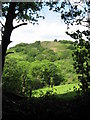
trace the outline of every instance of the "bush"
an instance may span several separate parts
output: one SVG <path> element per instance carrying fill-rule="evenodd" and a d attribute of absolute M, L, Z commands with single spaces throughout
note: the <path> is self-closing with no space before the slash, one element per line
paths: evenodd
<path fill-rule="evenodd" d="M 54 42 L 57 42 L 57 39 L 55 39 Z"/>

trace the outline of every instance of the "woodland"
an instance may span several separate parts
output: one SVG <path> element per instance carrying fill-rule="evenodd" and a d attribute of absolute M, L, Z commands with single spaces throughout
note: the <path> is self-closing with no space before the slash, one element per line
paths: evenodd
<path fill-rule="evenodd" d="M 1 21 L 2 29 L 2 39 L 1 43 L 0 48 L 2 47 L 2 71 L 0 74 L 0 79 L 2 75 L 2 120 L 23 119 L 21 120 L 32 119 L 30 120 L 37 119 L 37 120 L 44 119 L 66 119 L 73 120 L 73 119 L 77 120 L 84 119 L 89 120 L 90 118 L 89 109 L 90 111 L 90 39 L 89 37 L 90 33 L 89 29 L 82 31 L 78 30 L 70 33 L 69 31 L 70 25 L 85 25 L 82 23 L 88 23 L 84 26 L 89 28 L 90 24 L 90 19 L 88 15 L 89 13 L 90 2 L 86 1 L 83 5 L 82 9 L 78 8 L 78 4 L 73 4 L 69 1 L 64 1 L 60 3 L 56 2 L 29 2 L 31 3 L 23 2 L 16 2 L 2 3 L 2 14 L 6 21 L 4 25 Z M 44 16 L 40 16 L 39 12 L 44 6 L 48 6 L 50 11 L 57 12 L 61 14 L 61 18 L 65 23 L 68 27 L 66 33 L 68 35 L 75 39 L 75 42 L 64 40 L 58 40 L 56 39 L 52 41 L 46 41 L 42 42 L 36 40 L 36 42 L 31 44 L 21 43 L 15 46 L 8 49 L 8 45 L 12 42 L 10 39 L 13 30 L 24 25 L 28 25 L 27 20 L 34 25 L 34 24 L 38 23 L 38 19 L 40 18 L 44 19 Z M 13 20 L 17 19 L 18 24 L 20 21 L 24 22 L 16 26 L 13 26 Z"/>

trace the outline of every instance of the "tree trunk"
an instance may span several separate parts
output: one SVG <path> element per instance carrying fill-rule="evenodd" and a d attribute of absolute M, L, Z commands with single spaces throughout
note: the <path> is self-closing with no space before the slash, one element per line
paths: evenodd
<path fill-rule="evenodd" d="M 10 41 L 8 39 L 6 39 L 6 37 L 4 35 L 2 39 L 1 47 L 2 46 L 2 72 L 4 67 L 4 63 L 5 63 L 5 55 L 6 55 L 7 47 L 8 47 L 8 45 L 10 44 Z M 7 40 L 7 41 L 6 41 Z"/>
<path fill-rule="evenodd" d="M 2 72 L 3 70 L 5 61 L 5 57 L 8 45 L 11 43 L 10 38 L 11 34 L 13 30 L 13 21 L 16 16 L 15 11 L 15 9 L 16 3 L 10 3 L 10 6 L 6 17 L 6 21 L 3 33 L 2 40 L 2 44 L 1 42 L 2 48 Z"/>

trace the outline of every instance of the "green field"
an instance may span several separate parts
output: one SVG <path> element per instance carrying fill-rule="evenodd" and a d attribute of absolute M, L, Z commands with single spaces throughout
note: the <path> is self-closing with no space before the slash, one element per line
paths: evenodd
<path fill-rule="evenodd" d="M 49 93 L 57 95 L 59 98 L 59 96 L 64 98 L 71 97 L 71 98 L 75 96 L 76 94 L 75 93 L 75 89 L 78 88 L 79 88 L 78 83 L 74 83 L 72 84 L 68 84 L 56 86 L 52 87 L 54 88 L 48 87 L 36 90 L 33 90 L 32 98 L 33 97 L 41 97 L 48 93 L 49 95 Z"/>

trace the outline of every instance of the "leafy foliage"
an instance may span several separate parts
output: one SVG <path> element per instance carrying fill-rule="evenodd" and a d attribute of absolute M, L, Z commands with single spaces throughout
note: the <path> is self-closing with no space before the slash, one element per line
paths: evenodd
<path fill-rule="evenodd" d="M 72 38 L 76 39 L 75 45 L 75 49 L 76 49 L 73 54 L 74 64 L 74 68 L 75 68 L 78 75 L 79 75 L 78 78 L 81 84 L 80 83 L 81 90 L 85 93 L 87 92 L 90 85 L 90 68 L 89 70 L 90 66 L 90 41 L 89 34 L 90 36 L 90 31 L 89 29 L 87 30 L 82 30 L 84 31 L 79 30 L 72 32 L 71 33 L 67 31 L 66 34 L 71 36 Z M 63 2 L 62 5 L 63 10 L 60 12 L 62 13 L 61 17 L 68 26 L 68 30 L 69 29 L 69 25 L 74 25 L 72 24 L 81 25 L 87 27 L 89 27 L 90 25 L 90 21 L 88 17 L 87 19 L 87 15 L 90 13 L 89 9 L 90 5 L 90 1 L 88 1 L 83 4 L 81 9 L 80 9 L 78 4 L 74 5 L 69 2 L 68 3 L 67 5 L 67 2 Z M 68 5 L 69 10 L 70 11 L 68 11 L 66 6 Z M 84 25 L 83 23 L 88 23 Z M 83 38 L 84 35 L 85 41 Z"/>
<path fill-rule="evenodd" d="M 32 90 L 39 89 L 37 88 L 50 87 L 56 86 L 58 85 L 66 83 L 64 82 L 70 83 L 75 82 L 77 79 L 77 77 L 74 71 L 73 67 L 72 54 L 72 50 L 67 47 L 71 46 L 73 45 L 69 43 L 65 44 L 60 42 L 42 42 L 36 41 L 35 43 L 29 44 L 22 43 L 17 45 L 16 46 L 9 49 L 8 52 L 14 51 L 14 54 L 9 55 L 6 57 L 6 61 L 3 76 L 3 89 L 7 89 L 7 91 L 18 92 L 26 95 L 27 96 L 31 96 L 32 94 Z M 54 51 L 54 47 L 55 49 L 57 51 Z M 10 89 L 10 85 L 11 86 L 12 89 Z M 14 82 L 15 82 L 15 86 L 14 86 Z M 16 84 L 18 81 L 18 85 Z M 15 87 L 13 88 L 12 88 L 13 86 Z M 9 75 L 6 74 L 8 73 Z M 15 80 L 14 78 L 15 75 Z M 72 77 L 71 75 L 72 73 Z M 18 90 L 17 88 L 18 86 Z"/>
<path fill-rule="evenodd" d="M 3 83 L 3 89 L 5 89 L 7 91 L 17 92 L 21 92 L 22 88 L 21 84 L 22 86 L 22 82 L 20 78 L 20 77 L 22 73 L 21 69 L 20 71 L 19 68 L 17 65 L 17 59 L 13 58 L 10 58 L 6 60 L 5 68 L 4 71 L 2 79 L 3 80 L 2 85 Z"/>
<path fill-rule="evenodd" d="M 36 2 L 26 3 L 28 2 L 18 2 L 14 3 L 15 5 L 15 12 L 14 10 L 15 14 L 15 18 L 17 21 L 18 23 L 20 20 L 24 22 L 27 21 L 29 21 L 34 24 L 35 24 L 35 22 L 39 21 L 37 19 L 41 17 L 42 17 L 44 16 L 40 16 L 38 13 L 38 10 L 39 12 L 42 8 L 42 3 Z M 12 3 L 3 3 L 2 6 L 2 14 L 5 18 L 7 16 L 10 6 Z"/>
<path fill-rule="evenodd" d="M 2 33 L 2 40 L 1 44 L 2 48 L 2 72 L 3 70 L 5 61 L 5 57 L 7 53 L 5 52 L 7 52 L 7 48 L 8 46 L 12 41 L 10 41 L 10 38 L 13 30 L 23 25 L 27 25 L 28 22 L 32 23 L 34 25 L 36 22 L 38 25 L 38 20 L 39 18 L 43 18 L 44 20 L 44 16 L 40 15 L 40 10 L 42 9 L 43 3 L 44 2 L 29 2 L 31 3 L 27 2 L 13 2 L 12 0 L 8 2 L 2 2 L 2 17 L 5 18 L 5 22 L 4 24 L 1 22 L 0 22 L 2 26 L 1 28 L 2 30 L 1 29 Z M 14 25 L 13 21 L 16 20 L 19 24 L 15 26 Z M 21 49 L 17 49 L 18 52 Z"/>
<path fill-rule="evenodd" d="M 84 92 L 88 91 L 88 89 L 90 85 L 90 43 L 89 42 L 82 39 L 79 39 L 79 44 L 77 41 L 75 44 L 76 50 L 75 50 L 73 55 L 75 63 L 74 62 L 74 66 L 75 68 L 77 73 L 79 74 L 78 79 L 80 80 L 81 84 L 80 86 L 83 91 Z"/>

